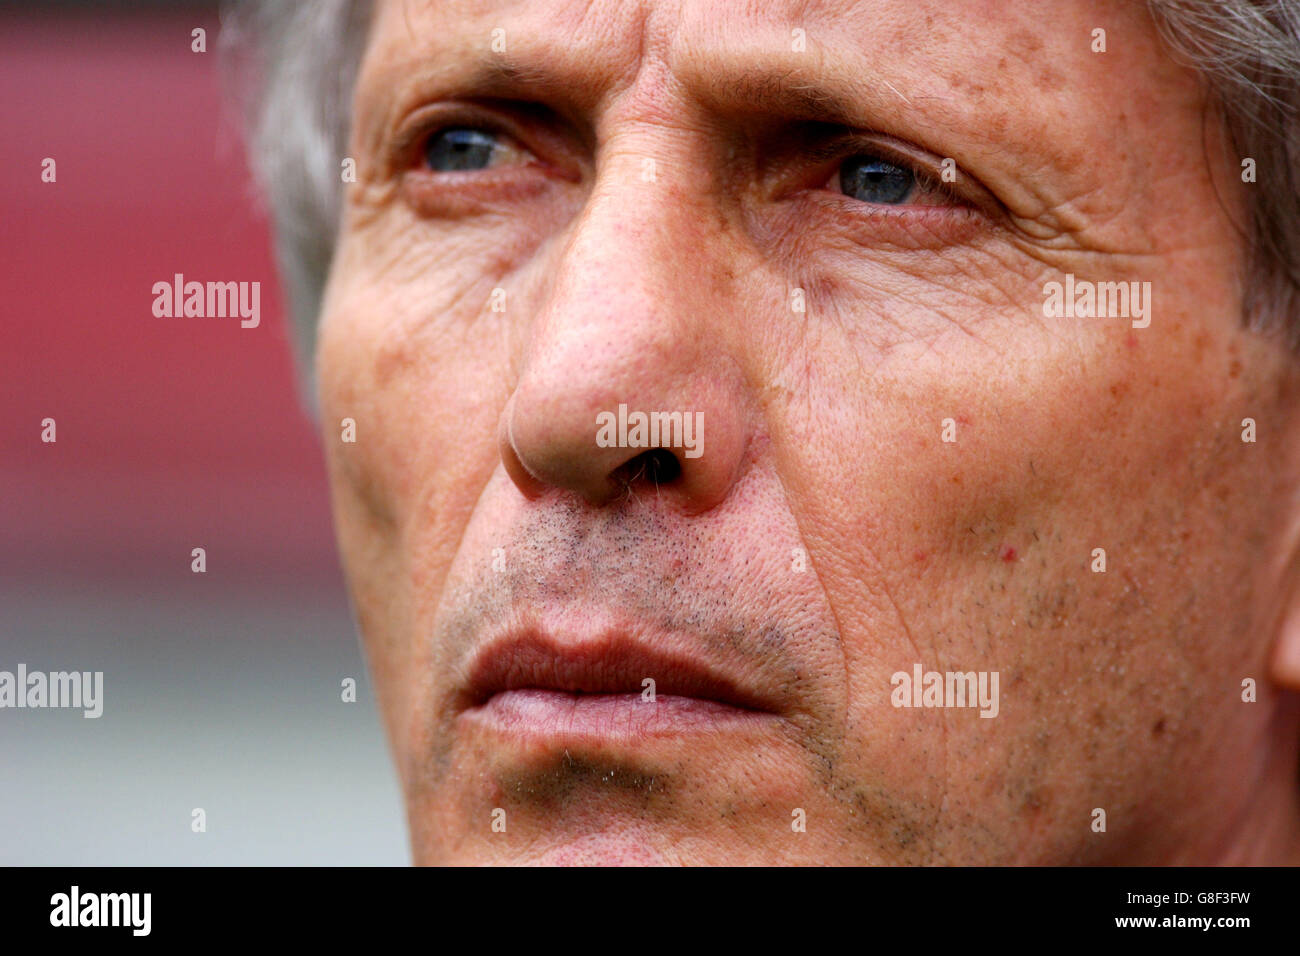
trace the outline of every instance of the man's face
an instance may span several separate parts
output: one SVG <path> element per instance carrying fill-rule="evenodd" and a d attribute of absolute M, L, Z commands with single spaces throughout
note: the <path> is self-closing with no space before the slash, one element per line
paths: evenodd
<path fill-rule="evenodd" d="M 1285 528 L 1278 452 L 1242 440 L 1244 417 L 1276 436 L 1289 433 L 1294 393 L 1281 350 L 1240 330 L 1242 186 L 1191 75 L 1164 57 L 1141 4 L 1057 1 L 1029 4 L 887 0 L 752 3 L 528 0 L 515 2 L 379 2 L 356 94 L 352 185 L 320 330 L 321 401 L 342 554 L 404 788 L 417 862 L 1210 862 L 1242 847 L 1241 821 L 1287 751 L 1273 745 L 1267 668 Z M 1087 283 L 1137 283 L 1130 315 L 1045 315 L 1051 282 Z M 939 706 L 901 684 L 918 671 L 983 674 L 986 706 Z M 636 412 L 678 412 L 696 431 L 662 438 L 657 457 L 617 418 Z M 1261 683 L 1257 705 L 1240 700 L 1246 677 Z"/>

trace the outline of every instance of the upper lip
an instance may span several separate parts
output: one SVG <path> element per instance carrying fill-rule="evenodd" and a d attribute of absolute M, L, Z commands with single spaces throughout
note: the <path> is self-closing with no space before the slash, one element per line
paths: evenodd
<path fill-rule="evenodd" d="M 690 697 L 713 701 L 748 710 L 776 712 L 774 704 L 754 688 L 716 663 L 701 660 L 700 648 L 678 648 L 657 645 L 672 643 L 671 639 L 650 643 L 622 632 L 589 638 L 562 639 L 534 630 L 529 630 L 485 642 L 472 654 L 460 701 L 461 709 L 479 706 L 500 692 L 523 689 L 545 689 L 580 694 L 640 694 L 646 689 L 645 678 L 653 679 L 654 694 Z"/>

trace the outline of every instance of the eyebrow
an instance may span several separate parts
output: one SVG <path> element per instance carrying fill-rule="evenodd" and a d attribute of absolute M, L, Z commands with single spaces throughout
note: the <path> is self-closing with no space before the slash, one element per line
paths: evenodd
<path fill-rule="evenodd" d="M 537 86 L 548 87 L 557 85 L 556 79 L 545 70 L 526 65 L 519 61 L 510 59 L 503 55 L 497 55 L 490 59 L 480 61 L 476 66 L 471 82 L 477 87 L 483 87 L 491 89 L 512 89 Z"/>
<path fill-rule="evenodd" d="M 700 87 L 710 105 L 720 109 L 779 115 L 792 119 L 848 125 L 862 121 L 867 105 L 860 93 L 834 81 L 801 77 L 793 70 L 770 69 L 745 65 L 741 69 Z"/>
<path fill-rule="evenodd" d="M 526 93 L 530 95 L 564 95 L 571 96 L 574 88 L 563 74 L 554 70 L 532 66 L 503 54 L 477 58 L 458 72 L 454 85 L 472 96 L 511 98 Z"/>

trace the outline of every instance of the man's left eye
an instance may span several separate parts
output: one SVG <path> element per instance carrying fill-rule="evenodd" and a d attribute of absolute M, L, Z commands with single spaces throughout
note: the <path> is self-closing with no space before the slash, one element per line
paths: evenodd
<path fill-rule="evenodd" d="M 887 205 L 903 204 L 914 195 L 917 184 L 917 176 L 910 170 L 877 156 L 858 155 L 846 159 L 840 167 L 839 178 L 840 189 L 845 195 L 867 203 Z"/>

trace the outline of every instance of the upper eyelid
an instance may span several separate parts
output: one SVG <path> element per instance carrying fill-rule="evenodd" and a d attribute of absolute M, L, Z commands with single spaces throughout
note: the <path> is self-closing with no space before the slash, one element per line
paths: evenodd
<path fill-rule="evenodd" d="M 941 160 L 936 163 L 888 141 L 869 136 L 849 134 L 832 141 L 815 146 L 809 151 L 808 158 L 812 163 L 817 164 L 838 160 L 845 160 L 858 156 L 874 156 L 907 169 L 917 176 L 918 182 L 938 188 L 945 188 L 951 185 L 941 182 Z"/>

